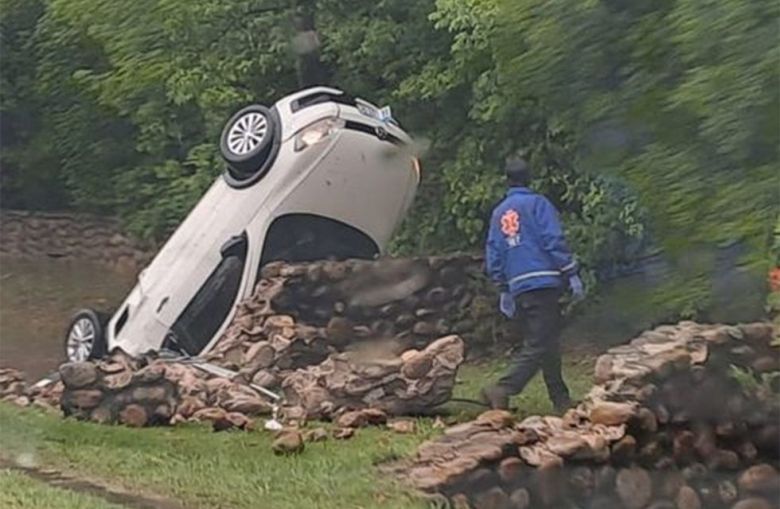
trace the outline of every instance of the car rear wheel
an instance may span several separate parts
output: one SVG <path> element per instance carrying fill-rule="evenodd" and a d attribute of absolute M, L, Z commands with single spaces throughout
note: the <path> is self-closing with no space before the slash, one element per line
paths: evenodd
<path fill-rule="evenodd" d="M 228 166 L 228 175 L 232 180 L 231 184 L 245 185 L 249 181 L 254 182 L 267 171 L 275 156 L 278 148 L 278 122 L 277 117 L 271 110 L 261 105 L 251 105 L 240 110 L 230 118 L 222 132 L 220 143 L 220 150 Z"/>
<path fill-rule="evenodd" d="M 108 320 L 106 316 L 91 309 L 84 309 L 75 314 L 66 332 L 65 345 L 66 357 L 69 362 L 78 362 L 102 357 L 106 352 L 105 326 Z"/>

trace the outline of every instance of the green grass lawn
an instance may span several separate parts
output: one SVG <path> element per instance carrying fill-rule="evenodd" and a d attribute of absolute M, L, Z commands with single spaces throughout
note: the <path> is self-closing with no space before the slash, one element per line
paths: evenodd
<path fill-rule="evenodd" d="M 453 392 L 453 397 L 458 398 L 479 399 L 480 390 L 485 386 L 499 379 L 507 369 L 510 362 L 509 358 L 463 365 L 459 370 L 458 381 Z M 571 391 L 571 397 L 575 400 L 584 396 L 590 389 L 593 383 L 592 375 L 595 359 L 591 354 L 571 353 L 564 357 L 564 378 Z M 553 407 L 547 396 L 546 390 L 540 375 L 537 375 L 522 393 L 512 398 L 509 405 L 516 409 L 518 418 L 538 414 L 553 414 Z M 445 407 L 461 419 L 475 416 L 485 409 L 473 405 L 452 402 Z"/>
<path fill-rule="evenodd" d="M 419 419 L 417 433 L 410 435 L 399 435 L 380 428 L 361 429 L 352 440 L 308 444 L 303 454 L 291 457 L 273 456 L 270 447 L 273 437 L 266 431 L 214 433 L 203 425 L 189 425 L 172 428 L 134 429 L 73 421 L 32 409 L 19 409 L 3 403 L 0 407 L 0 455 L 9 459 L 24 457 L 40 466 L 56 468 L 94 480 L 138 493 L 154 494 L 180 501 L 185 507 L 294 509 L 301 508 L 405 508 L 424 507 L 424 503 L 389 479 L 381 478 L 373 467 L 378 463 L 411 454 L 421 442 L 435 434 L 431 419 Z M 482 386 L 498 377 L 504 368 L 505 361 L 463 366 L 455 393 L 459 397 L 475 398 Z M 36 503 L 32 496 L 56 497 L 58 492 L 40 488 L 12 473 L 3 483 L 14 485 L 10 491 L 18 502 L 10 507 L 31 508 L 46 507 L 45 503 Z M 580 397 L 590 386 L 592 359 L 575 356 L 567 359 L 564 370 L 575 397 Z M 523 415 L 551 410 L 541 381 L 538 376 L 514 403 Z M 446 409 L 464 419 L 480 412 L 479 407 L 450 403 Z"/>

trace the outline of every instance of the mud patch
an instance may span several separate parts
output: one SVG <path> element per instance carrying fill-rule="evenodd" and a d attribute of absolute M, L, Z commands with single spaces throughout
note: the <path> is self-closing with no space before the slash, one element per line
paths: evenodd
<path fill-rule="evenodd" d="M 7 458 L 0 457 L 0 468 L 22 473 L 33 479 L 44 483 L 50 486 L 100 498 L 111 503 L 134 509 L 186 509 L 178 502 L 160 497 L 139 495 L 114 487 L 110 487 L 99 482 L 70 475 L 54 469 L 33 467 L 20 464 Z"/>
<path fill-rule="evenodd" d="M 0 366 L 20 369 L 29 376 L 28 381 L 36 380 L 54 370 L 64 359 L 63 339 L 65 331 L 73 315 L 79 308 L 90 307 L 103 311 L 111 312 L 120 303 L 134 283 L 134 275 L 117 272 L 95 262 L 33 257 L 22 259 L 0 256 L 0 362 Z"/>

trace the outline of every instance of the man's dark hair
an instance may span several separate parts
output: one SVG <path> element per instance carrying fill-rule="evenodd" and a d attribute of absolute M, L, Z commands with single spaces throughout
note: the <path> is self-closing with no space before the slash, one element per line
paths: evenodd
<path fill-rule="evenodd" d="M 526 187 L 530 182 L 531 174 L 530 166 L 523 158 L 514 158 L 507 161 L 505 165 L 505 172 L 508 184 L 512 186 Z"/>

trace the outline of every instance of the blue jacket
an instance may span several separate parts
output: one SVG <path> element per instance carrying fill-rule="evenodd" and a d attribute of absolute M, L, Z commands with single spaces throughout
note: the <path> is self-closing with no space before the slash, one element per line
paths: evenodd
<path fill-rule="evenodd" d="M 489 278 L 504 291 L 508 291 L 514 295 L 538 289 L 562 286 L 563 278 L 567 278 L 577 272 L 578 266 L 568 248 L 555 207 L 544 197 L 524 187 L 514 187 L 509 189 L 505 198 L 493 211 L 486 246 L 486 267 Z"/>

